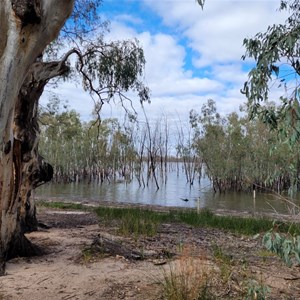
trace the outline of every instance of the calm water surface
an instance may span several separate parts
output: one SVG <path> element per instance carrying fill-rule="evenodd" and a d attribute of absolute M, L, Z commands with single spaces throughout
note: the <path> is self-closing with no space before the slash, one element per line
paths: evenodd
<path fill-rule="evenodd" d="M 150 182 L 148 187 L 143 188 L 139 187 L 137 181 L 134 180 L 130 183 L 105 183 L 101 184 L 95 183 L 87 184 L 83 183 L 77 184 L 73 183 L 69 184 L 56 184 L 50 183 L 38 188 L 35 192 L 35 195 L 40 198 L 49 198 L 58 201 L 69 201 L 98 203 L 111 202 L 117 202 L 140 204 L 183 207 L 197 207 L 197 198 L 201 208 L 237 210 L 238 211 L 253 211 L 253 198 L 251 193 L 235 193 L 229 192 L 225 194 L 214 194 L 209 180 L 204 178 L 200 182 L 195 182 L 193 186 L 187 185 L 184 175 L 177 176 L 176 172 L 169 172 L 168 179 L 166 184 L 160 182 L 160 189 L 156 190 L 155 184 Z M 256 197 L 256 212 L 274 212 L 275 210 L 280 213 L 287 213 L 286 205 L 271 195 L 258 193 Z M 187 203 L 181 199 L 188 199 Z"/>

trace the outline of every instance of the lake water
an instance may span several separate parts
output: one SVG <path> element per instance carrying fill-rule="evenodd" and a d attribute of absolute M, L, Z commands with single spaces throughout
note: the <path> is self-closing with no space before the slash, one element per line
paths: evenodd
<path fill-rule="evenodd" d="M 197 207 L 197 200 L 201 208 L 222 209 L 252 212 L 254 209 L 252 193 L 238 193 L 228 192 L 224 194 L 215 194 L 212 189 L 210 182 L 207 178 L 201 179 L 200 183 L 196 181 L 193 186 L 187 185 L 184 173 L 177 176 L 177 172 L 169 172 L 168 177 L 167 184 L 161 182 L 159 191 L 153 182 L 149 182 L 149 186 L 144 188 L 138 187 L 138 183 L 135 179 L 130 183 L 105 183 L 101 184 L 95 183 L 88 184 L 84 183 L 58 184 L 51 183 L 40 187 L 34 192 L 36 197 L 59 201 L 90 202 L 94 204 L 108 202 L 118 202 L 138 204 L 144 204 L 166 206 L 185 207 L 190 208 Z M 272 212 L 287 213 L 287 211 L 285 203 L 276 199 L 273 195 L 262 193 L 257 193 L 255 203 L 257 212 Z M 181 199 L 189 199 L 185 202 Z M 300 200 L 296 203 L 300 206 Z"/>

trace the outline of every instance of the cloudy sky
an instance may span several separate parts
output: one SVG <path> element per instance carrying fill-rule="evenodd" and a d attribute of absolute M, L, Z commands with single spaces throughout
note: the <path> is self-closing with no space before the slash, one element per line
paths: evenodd
<path fill-rule="evenodd" d="M 143 46 L 147 63 L 145 73 L 145 82 L 151 90 L 151 104 L 146 106 L 147 114 L 152 118 L 159 118 L 163 115 L 171 119 L 187 120 L 189 110 L 194 109 L 200 111 L 202 105 L 210 98 L 216 101 L 219 112 L 225 115 L 233 111 L 238 111 L 240 105 L 245 102 L 244 96 L 240 94 L 240 90 L 247 77 L 247 72 L 251 66 L 251 61 L 242 62 L 241 57 L 245 52 L 242 44 L 245 37 L 251 37 L 258 32 L 266 29 L 268 25 L 282 22 L 286 17 L 282 12 L 278 12 L 279 0 L 238 0 L 234 1 L 220 0 L 207 0 L 203 11 L 195 0 L 104 0 L 101 12 L 110 22 L 110 33 L 107 40 L 137 38 Z M 70 106 L 80 112 L 82 120 L 88 120 L 91 116 L 93 103 L 81 89 L 69 83 L 65 83 L 59 87 L 58 91 L 61 98 L 69 101 Z M 123 115 L 123 111 L 120 107 L 113 105 L 107 105 L 103 110 L 103 117 L 111 117 Z M 138 101 L 134 101 L 136 109 L 140 113 Z M 43 99 L 43 104 L 46 100 L 47 95 Z"/>

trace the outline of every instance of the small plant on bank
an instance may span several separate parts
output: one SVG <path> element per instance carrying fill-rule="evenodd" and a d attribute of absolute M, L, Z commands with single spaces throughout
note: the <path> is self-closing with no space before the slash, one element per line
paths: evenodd
<path fill-rule="evenodd" d="M 163 289 L 164 299 L 169 300 L 211 300 L 216 299 L 211 292 L 209 284 L 209 279 L 214 277 L 213 271 L 208 268 L 201 259 L 186 256 L 182 256 L 178 261 L 174 261 L 169 264 L 168 268 L 164 268 L 163 273 L 163 283 L 162 281 Z"/>
<path fill-rule="evenodd" d="M 95 210 L 100 219 L 104 220 L 105 222 L 109 222 L 112 220 L 117 220 L 119 223 L 118 230 L 121 235 L 128 236 L 133 235 L 136 239 L 140 236 L 154 236 L 157 232 L 158 228 L 164 219 L 165 215 L 158 212 L 147 210 L 135 208 L 106 208 L 100 207 Z"/>
<path fill-rule="evenodd" d="M 232 259 L 229 255 L 225 254 L 221 247 L 217 246 L 218 245 L 213 245 L 213 255 L 217 262 L 218 267 L 219 265 L 220 270 L 220 274 L 223 281 L 226 282 L 228 281 L 230 276 L 232 272 Z"/>
<path fill-rule="evenodd" d="M 259 282 L 254 279 L 248 280 L 250 275 L 247 262 L 244 259 L 238 262 L 235 262 L 232 257 L 224 252 L 222 248 L 217 245 L 213 245 L 213 253 L 216 263 L 220 270 L 220 279 L 224 285 L 236 287 L 236 292 L 243 294 L 245 300 L 262 300 L 266 299 L 270 291 L 269 286 L 265 285 L 262 278 Z M 237 277 L 239 279 L 237 282 Z"/>
<path fill-rule="evenodd" d="M 146 218 L 145 217 L 136 215 L 134 216 L 130 214 L 126 214 L 121 218 L 121 222 L 119 230 L 120 233 L 125 236 L 133 235 L 136 240 L 140 235 L 147 236 L 154 236 L 157 232 L 158 227 L 160 223 L 157 220 Z"/>
<path fill-rule="evenodd" d="M 221 247 L 215 244 L 212 246 L 213 250 L 213 254 L 215 258 L 219 260 L 228 265 L 230 265 L 232 261 L 232 257 L 224 253 Z"/>
<path fill-rule="evenodd" d="M 64 202 L 53 202 L 40 200 L 36 202 L 37 206 L 45 207 L 49 208 L 58 209 L 63 209 L 80 210 L 84 211 L 88 210 L 90 210 L 93 209 L 89 207 L 80 203 Z"/>
<path fill-rule="evenodd" d="M 93 258 L 94 257 L 94 253 L 92 253 L 91 249 L 87 248 L 86 248 L 82 250 L 82 258 L 85 263 L 86 263 L 90 262 Z"/>
<path fill-rule="evenodd" d="M 250 235 L 268 231 L 273 225 L 273 221 L 265 218 L 247 218 L 228 216 L 224 216 L 216 215 L 208 209 L 201 210 L 199 214 L 196 210 L 161 212 L 136 208 L 120 208 L 98 207 L 95 210 L 100 220 L 111 222 L 113 220 L 117 220 L 123 223 L 121 231 L 125 234 L 135 233 L 140 234 L 139 231 L 145 232 L 145 235 L 149 234 L 154 235 L 158 229 L 159 225 L 165 222 L 172 223 L 184 223 L 196 227 L 206 227 L 215 228 L 239 234 Z M 298 224 L 281 223 L 277 222 L 278 232 L 285 232 L 289 231 L 293 234 L 300 234 L 300 228 Z"/>
<path fill-rule="evenodd" d="M 248 288 L 248 292 L 246 298 L 246 300 L 265 300 L 270 292 L 270 288 L 262 283 L 262 282 L 260 283 L 253 279 L 249 281 Z"/>
<path fill-rule="evenodd" d="M 228 231 L 235 233 L 249 235 L 254 235 L 258 233 L 265 232 L 272 227 L 274 222 L 272 220 L 265 218 L 247 218 L 231 216 L 227 216 L 217 215 L 207 209 L 203 209 L 198 215 L 197 211 L 192 210 L 188 211 L 181 211 L 177 212 L 177 219 L 182 222 L 196 227 L 208 227 L 220 229 Z M 278 228 L 281 232 L 285 232 L 289 230 L 294 233 L 300 233 L 299 225 L 294 224 L 282 223 L 278 223 Z"/>
<path fill-rule="evenodd" d="M 263 238 L 262 242 L 266 249 L 276 254 L 284 261 L 286 265 L 290 267 L 294 264 L 300 265 L 300 235 L 293 236 L 290 234 L 281 234 L 277 232 L 272 229 L 265 234 Z"/>

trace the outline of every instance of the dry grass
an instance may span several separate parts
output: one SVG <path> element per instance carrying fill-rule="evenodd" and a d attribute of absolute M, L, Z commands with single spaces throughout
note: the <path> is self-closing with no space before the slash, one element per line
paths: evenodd
<path fill-rule="evenodd" d="M 194 300 L 215 299 L 211 292 L 209 283 L 215 272 L 212 266 L 208 264 L 208 260 L 202 255 L 194 256 L 196 255 L 191 255 L 191 251 L 189 248 L 185 248 L 180 258 L 177 260 L 170 262 L 163 270 L 163 283 L 162 281 L 163 289 L 164 299 L 169 300 Z"/>
<path fill-rule="evenodd" d="M 204 255 L 194 255 L 196 250 L 186 245 L 179 259 L 170 262 L 163 270 L 162 282 L 163 290 L 163 295 L 162 299 L 169 300 L 203 300 L 226 299 L 245 299 L 249 300 L 256 299 L 266 299 L 270 291 L 261 278 L 254 278 L 251 270 L 239 263 L 235 263 L 225 254 L 220 249 L 214 250 L 213 261 Z"/>

